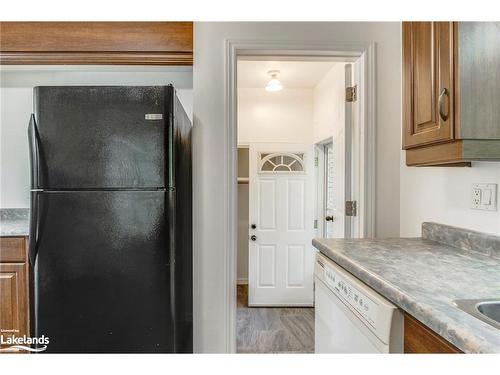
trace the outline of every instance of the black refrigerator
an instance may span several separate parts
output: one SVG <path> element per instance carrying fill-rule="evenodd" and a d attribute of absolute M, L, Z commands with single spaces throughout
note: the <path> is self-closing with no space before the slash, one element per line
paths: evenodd
<path fill-rule="evenodd" d="M 29 248 L 31 279 L 30 327 L 32 337 L 47 337 L 49 341 L 45 353 L 192 353 L 192 213 L 191 124 L 172 86 L 44 86 L 34 88 L 34 110 L 28 129 L 31 167 L 31 214 Z"/>

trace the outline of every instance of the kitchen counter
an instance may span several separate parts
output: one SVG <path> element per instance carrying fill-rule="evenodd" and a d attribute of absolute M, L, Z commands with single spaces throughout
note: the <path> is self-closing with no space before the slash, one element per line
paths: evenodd
<path fill-rule="evenodd" d="M 463 299 L 500 298 L 500 237 L 433 223 L 424 223 L 422 229 L 422 238 L 372 239 L 315 239 L 312 244 L 329 258 L 444 338 L 466 353 L 500 353 L 500 330 L 466 313 L 453 305 L 452 300 Z"/>
<path fill-rule="evenodd" d="M 13 209 L 0 209 L 0 237 L 11 236 L 29 236 L 29 208 L 15 208 Z"/>

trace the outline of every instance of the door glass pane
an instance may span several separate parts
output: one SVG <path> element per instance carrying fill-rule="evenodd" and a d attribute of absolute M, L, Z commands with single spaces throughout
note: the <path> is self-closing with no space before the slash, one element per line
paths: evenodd
<path fill-rule="evenodd" d="M 290 171 L 290 168 L 286 165 L 277 165 L 274 169 L 274 171 L 279 171 L 286 172 Z"/>
<path fill-rule="evenodd" d="M 285 154 L 279 153 L 261 153 L 260 156 L 261 163 L 260 172 L 277 172 L 284 173 L 304 172 L 304 153 L 289 153 Z"/>

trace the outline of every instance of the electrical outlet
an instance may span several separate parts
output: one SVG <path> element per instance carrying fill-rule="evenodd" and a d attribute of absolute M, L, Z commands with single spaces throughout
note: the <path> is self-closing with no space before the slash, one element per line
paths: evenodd
<path fill-rule="evenodd" d="M 478 208 L 481 202 L 481 189 L 473 187 L 472 192 L 472 204 L 473 208 Z"/>
<path fill-rule="evenodd" d="M 497 211 L 497 184 L 472 184 L 472 208 L 475 209 L 482 210 Z"/>

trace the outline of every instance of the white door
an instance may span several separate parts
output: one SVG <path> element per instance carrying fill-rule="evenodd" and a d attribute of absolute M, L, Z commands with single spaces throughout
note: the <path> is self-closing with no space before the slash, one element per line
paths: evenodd
<path fill-rule="evenodd" d="M 249 293 L 248 300 L 249 306 L 313 306 L 313 276 L 315 251 L 311 243 L 314 231 L 314 204 L 315 200 L 314 177 L 314 154 L 312 145 L 276 143 L 250 144 L 249 157 L 250 172 L 249 183 Z"/>
<path fill-rule="evenodd" d="M 344 159 L 343 172 L 344 180 L 342 192 L 343 198 L 343 208 L 344 218 L 343 229 L 345 238 L 352 238 L 352 229 L 353 224 L 352 219 L 353 216 L 347 216 L 346 209 L 346 202 L 354 200 L 352 192 L 353 178 L 352 174 L 353 134 L 353 102 L 345 101 L 344 141 L 343 153 Z M 345 64 L 345 88 L 356 86 L 356 91 L 358 86 L 354 84 L 352 68 L 352 64 Z"/>
<path fill-rule="evenodd" d="M 324 197 L 322 201 L 324 206 L 323 213 L 323 235 L 327 238 L 351 238 L 353 235 L 353 217 L 346 215 L 346 201 L 355 200 L 352 187 L 354 177 L 352 173 L 353 157 L 353 145 L 354 107 L 355 103 L 346 101 L 343 115 L 344 119 L 343 126 L 336 127 L 330 143 L 323 144 L 323 153 L 322 157 L 324 170 L 323 177 Z M 345 87 L 353 86 L 353 74 L 351 64 L 346 64 L 345 69 Z"/>

